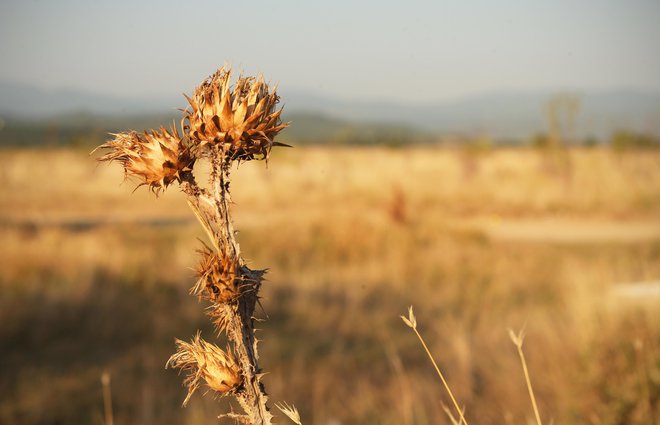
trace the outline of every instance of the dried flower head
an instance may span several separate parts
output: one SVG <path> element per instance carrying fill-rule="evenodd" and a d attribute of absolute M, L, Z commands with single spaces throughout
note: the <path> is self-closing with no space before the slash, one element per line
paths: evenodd
<path fill-rule="evenodd" d="M 204 248 L 198 251 L 202 256 L 201 260 L 196 269 L 197 281 L 190 293 L 200 296 L 207 295 L 210 300 L 217 302 L 226 302 L 235 299 L 239 293 L 237 284 L 236 273 L 237 265 L 235 259 L 228 255 L 223 256 L 219 255 L 205 244 Z"/>
<path fill-rule="evenodd" d="M 198 333 L 193 340 L 189 343 L 176 339 L 177 351 L 168 361 L 166 367 L 178 368 L 189 373 L 183 384 L 188 387 L 188 393 L 183 403 L 184 407 L 192 395 L 204 381 L 209 388 L 220 395 L 226 395 L 236 390 L 242 382 L 239 366 L 229 350 L 225 351 L 214 345 L 203 340 Z"/>
<path fill-rule="evenodd" d="M 274 110 L 279 100 L 275 90 L 271 92 L 262 77 L 240 77 L 232 89 L 230 85 L 231 71 L 223 67 L 196 88 L 191 98 L 186 96 L 192 108 L 184 110 L 184 120 L 188 120 L 184 128 L 190 138 L 202 147 L 206 145 L 220 146 L 227 157 L 231 159 L 246 160 L 267 158 L 272 146 L 288 146 L 274 141 L 274 137 L 289 124 L 281 122 L 280 116 L 283 109 Z"/>
<path fill-rule="evenodd" d="M 134 131 L 115 134 L 114 139 L 96 148 L 111 150 L 97 160 L 102 161 L 118 161 L 124 168 L 126 177 L 131 176 L 137 177 L 141 182 L 138 187 L 142 185 L 147 185 L 157 193 L 176 180 L 180 180 L 180 176 L 182 172 L 191 170 L 194 163 L 194 159 L 181 139 L 175 127 L 171 132 L 162 127 L 159 131 L 145 132 L 141 135 Z"/>

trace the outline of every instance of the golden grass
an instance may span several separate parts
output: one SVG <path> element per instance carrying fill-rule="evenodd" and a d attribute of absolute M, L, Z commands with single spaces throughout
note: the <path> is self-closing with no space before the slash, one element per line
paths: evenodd
<path fill-rule="evenodd" d="M 531 382 L 530 376 L 522 347 L 524 342 L 524 330 L 522 330 L 517 334 L 510 330 L 509 331 L 509 335 L 511 340 L 516 347 L 517 351 L 521 361 L 522 366 L 526 384 L 529 394 L 535 416 L 536 421 L 537 425 L 542 425 L 542 423 L 536 400 Z"/>
<path fill-rule="evenodd" d="M 463 409 L 460 408 L 446 380 L 429 349 L 425 341 L 417 329 L 417 322 L 413 312 L 413 307 L 410 305 L 408 312 L 408 317 L 402 316 L 401 317 L 405 324 L 412 329 L 418 338 L 441 380 L 444 387 L 450 397 L 453 404 L 460 419 L 459 424 L 462 423 L 468 425 L 463 413 Z"/>
<path fill-rule="evenodd" d="M 271 268 L 263 290 L 262 354 L 268 374 L 265 378 L 272 399 L 295 403 L 305 424 L 448 424 L 430 364 L 395 316 L 410 303 L 434 320 L 418 325 L 457 399 L 466 405 L 471 424 L 520 424 L 531 418 L 527 390 L 506 330 L 528 325 L 525 353 L 539 409 L 547 423 L 585 424 L 644 424 L 660 418 L 658 398 L 660 346 L 660 299 L 620 297 L 616 283 L 657 281 L 660 277 L 660 152 L 646 151 L 617 155 L 605 149 L 571 151 L 571 179 L 546 172 L 538 151 L 498 149 L 480 155 L 467 169 L 461 152 L 430 147 L 399 150 L 355 148 L 298 148 L 274 154 L 268 169 L 244 163 L 234 174 L 233 188 L 239 240 L 252 265 Z M 180 194 L 171 189 L 157 200 L 144 189 L 132 193 L 132 184 L 120 185 L 122 170 L 92 163 L 84 152 L 56 151 L 0 151 L 4 166 L 0 173 L 0 287 L 4 295 L 0 300 L 0 360 L 4 365 L 0 423 L 41 423 L 54 416 L 72 424 L 103 416 L 98 376 L 107 367 L 112 370 L 115 423 L 201 423 L 218 408 L 193 396 L 186 412 L 178 409 L 182 395 L 177 380 L 161 370 L 175 335 L 185 335 L 206 322 L 197 302 L 184 297 L 194 280 L 196 237 L 205 238 Z M 117 343 L 127 355 L 116 354 Z"/>

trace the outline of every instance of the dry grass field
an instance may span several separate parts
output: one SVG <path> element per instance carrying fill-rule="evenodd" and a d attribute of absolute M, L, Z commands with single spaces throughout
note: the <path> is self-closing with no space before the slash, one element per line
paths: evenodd
<path fill-rule="evenodd" d="M 527 424 L 534 418 L 517 353 L 507 330 L 526 328 L 525 353 L 544 424 L 660 424 L 660 151 L 614 152 L 604 149 L 571 150 L 559 161 L 530 148 L 479 151 L 437 148 L 290 148 L 275 152 L 268 163 L 243 164 L 234 173 L 232 189 L 240 246 L 253 267 L 270 268 L 263 290 L 261 359 L 271 400 L 296 404 L 306 425 L 374 424 L 399 425 L 450 423 L 442 408 L 450 402 L 415 336 L 398 318 L 413 304 L 420 328 L 471 424 Z M 175 186 L 156 199 L 147 190 L 122 181 L 121 167 L 97 165 L 86 153 L 72 150 L 3 150 L 0 159 L 0 424 L 103 424 L 102 372 L 110 372 L 115 424 L 203 424 L 222 411 L 214 400 L 196 393 L 186 409 L 179 407 L 186 394 L 175 372 L 163 369 L 177 338 L 187 338 L 199 328 L 208 340 L 214 336 L 197 301 L 188 295 L 202 233 Z"/>

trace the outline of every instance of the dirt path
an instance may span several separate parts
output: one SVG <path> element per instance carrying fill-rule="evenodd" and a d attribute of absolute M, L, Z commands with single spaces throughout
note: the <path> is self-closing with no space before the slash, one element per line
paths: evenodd
<path fill-rule="evenodd" d="M 483 232 L 494 240 L 503 240 L 558 243 L 597 243 L 614 242 L 618 243 L 660 241 L 660 220 L 646 219 L 642 220 L 620 221 L 598 219 L 594 220 L 582 219 L 552 218 L 518 219 L 480 218 L 463 220 L 457 222 L 458 227 L 477 229 Z"/>

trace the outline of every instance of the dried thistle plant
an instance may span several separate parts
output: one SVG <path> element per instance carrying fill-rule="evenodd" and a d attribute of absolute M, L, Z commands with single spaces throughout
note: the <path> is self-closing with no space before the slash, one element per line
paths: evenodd
<path fill-rule="evenodd" d="M 121 163 L 125 171 L 125 177 L 136 177 L 140 182 L 139 186 L 147 185 L 156 193 L 166 188 L 174 181 L 181 181 L 181 174 L 192 170 L 195 159 L 190 153 L 190 146 L 183 143 L 176 129 L 172 128 L 172 133 L 161 127 L 160 131 L 145 132 L 141 135 L 134 131 L 116 134 L 114 139 L 98 147 L 97 149 L 110 149 L 108 153 L 99 158 L 100 161 L 116 161 Z"/>
<path fill-rule="evenodd" d="M 177 352 L 168 359 L 167 365 L 189 373 L 184 383 L 188 388 L 188 393 L 183 403 L 184 407 L 194 392 L 200 387 L 202 379 L 209 388 L 219 395 L 225 395 L 233 392 L 240 386 L 242 379 L 239 368 L 234 357 L 229 349 L 225 352 L 213 344 L 204 341 L 198 333 L 190 344 L 177 339 Z"/>
<path fill-rule="evenodd" d="M 194 92 L 192 98 L 186 96 L 192 110 L 186 110 L 184 118 L 187 122 L 183 127 L 190 139 L 199 141 L 199 147 L 210 146 L 221 147 L 228 159 L 248 160 L 258 158 L 266 158 L 272 146 L 283 145 L 273 141 L 276 135 L 288 125 L 280 122 L 281 110 L 274 110 L 279 99 L 275 91 L 270 92 L 262 77 L 253 77 L 239 78 L 232 91 L 230 84 L 231 73 L 222 68 L 205 81 Z"/>
<path fill-rule="evenodd" d="M 289 124 L 280 120 L 282 109 L 276 109 L 279 99 L 275 90 L 271 90 L 261 77 L 241 77 L 231 86 L 231 71 L 223 67 L 206 80 L 187 98 L 190 105 L 183 113 L 181 135 L 176 128 L 143 133 L 129 132 L 115 134 L 114 138 L 98 148 L 108 150 L 99 161 L 119 162 L 123 166 L 126 177 L 137 179 L 140 186 L 146 185 L 157 194 L 176 182 L 187 196 L 188 204 L 208 235 L 211 246 L 204 245 L 199 251 L 201 258 L 196 270 L 198 280 L 190 291 L 210 303 L 208 312 L 219 334 L 226 334 L 231 346 L 225 351 L 201 338 L 199 334 L 189 343 L 177 340 L 177 351 L 166 364 L 189 374 L 183 383 L 189 388 L 183 405 L 203 383 L 217 396 L 233 395 L 242 406 L 244 414 L 226 414 L 242 422 L 255 425 L 271 424 L 272 416 L 267 405 L 267 396 L 261 380 L 263 374 L 258 362 L 257 340 L 254 333 L 254 312 L 265 270 L 250 270 L 242 257 L 236 240 L 231 216 L 229 187 L 231 166 L 236 161 L 267 159 L 273 146 L 286 146 L 274 141 L 274 137 Z M 196 161 L 208 160 L 211 170 L 207 186 L 198 185 L 193 170 Z"/>

